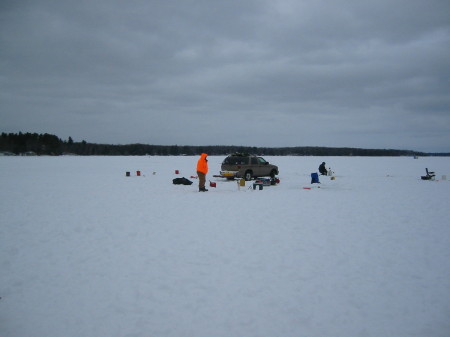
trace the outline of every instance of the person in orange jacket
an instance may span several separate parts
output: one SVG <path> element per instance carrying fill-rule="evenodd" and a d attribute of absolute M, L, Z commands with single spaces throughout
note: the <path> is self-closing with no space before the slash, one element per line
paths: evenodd
<path fill-rule="evenodd" d="M 205 153 L 202 153 L 197 163 L 197 174 L 199 178 L 199 192 L 204 192 L 209 191 L 205 188 L 206 176 L 207 172 L 208 174 L 208 163 L 207 156 L 209 156 Z"/>

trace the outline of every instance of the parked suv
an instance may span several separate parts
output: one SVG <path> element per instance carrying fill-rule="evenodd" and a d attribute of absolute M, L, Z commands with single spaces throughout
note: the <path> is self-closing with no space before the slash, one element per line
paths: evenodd
<path fill-rule="evenodd" d="M 273 178 L 279 174 L 278 167 L 271 164 L 261 157 L 253 155 L 247 154 L 236 153 L 230 155 L 226 157 L 222 163 L 221 167 L 220 176 L 225 177 L 231 180 L 235 178 L 244 178 L 247 182 L 253 178 L 260 177 L 269 176 Z"/>

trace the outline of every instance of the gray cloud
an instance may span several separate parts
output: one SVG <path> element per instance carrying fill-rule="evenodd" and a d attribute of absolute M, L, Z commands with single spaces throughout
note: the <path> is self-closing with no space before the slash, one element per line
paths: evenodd
<path fill-rule="evenodd" d="M 225 144 L 260 146 L 344 146 L 374 148 L 397 148 L 427 151 L 450 151 L 449 53 L 450 27 L 448 16 L 450 5 L 447 1 L 335 1 L 331 3 L 323 1 L 130 1 L 23 1 L 2 1 L 0 9 L 0 121 L 2 132 L 49 132 L 65 138 L 103 143 L 140 143 L 194 145 Z"/>

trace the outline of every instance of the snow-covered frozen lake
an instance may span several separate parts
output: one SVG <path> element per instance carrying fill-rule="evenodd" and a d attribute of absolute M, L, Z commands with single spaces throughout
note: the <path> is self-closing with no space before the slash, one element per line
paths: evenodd
<path fill-rule="evenodd" d="M 424 157 L 417 159 L 404 157 L 264 157 L 280 167 L 280 185 L 255 190 L 212 176 L 218 174 L 223 157 L 210 157 L 208 179 L 218 184 L 207 193 L 199 193 L 194 175 L 198 157 L 0 157 L 0 336 L 5 337 L 286 337 L 450 337 L 450 158 Z M 323 160 L 335 171 L 336 180 L 321 176 L 321 184 L 310 189 L 310 173 L 315 172 Z M 183 176 L 195 182 L 190 186 L 172 185 L 172 179 Z M 421 181 L 427 167 L 436 173 L 436 181 Z"/>

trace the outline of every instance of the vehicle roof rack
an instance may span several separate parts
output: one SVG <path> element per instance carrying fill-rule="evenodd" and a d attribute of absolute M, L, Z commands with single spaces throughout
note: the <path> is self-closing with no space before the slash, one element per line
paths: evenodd
<path fill-rule="evenodd" d="M 230 154 L 230 156 L 234 156 L 241 157 L 251 156 L 251 154 L 247 153 L 241 153 L 238 152 Z"/>

